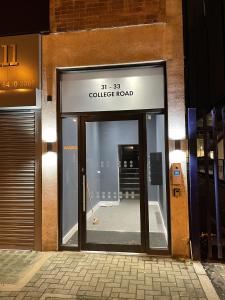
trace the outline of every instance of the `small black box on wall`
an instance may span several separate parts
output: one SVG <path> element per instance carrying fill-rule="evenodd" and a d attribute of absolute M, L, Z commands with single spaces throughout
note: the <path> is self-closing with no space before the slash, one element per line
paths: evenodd
<path fill-rule="evenodd" d="M 162 153 L 160 152 L 156 152 L 154 153 L 150 153 L 150 171 L 151 181 L 151 185 L 161 185 L 163 184 L 162 159 Z"/>

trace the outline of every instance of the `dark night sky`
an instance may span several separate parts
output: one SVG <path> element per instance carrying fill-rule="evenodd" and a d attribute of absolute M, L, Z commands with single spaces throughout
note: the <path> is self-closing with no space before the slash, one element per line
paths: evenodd
<path fill-rule="evenodd" d="M 37 33 L 43 31 L 49 31 L 49 0 L 6 0 L 1 2 L 0 13 L 0 36 L 7 35 L 12 35 L 16 34 Z"/>

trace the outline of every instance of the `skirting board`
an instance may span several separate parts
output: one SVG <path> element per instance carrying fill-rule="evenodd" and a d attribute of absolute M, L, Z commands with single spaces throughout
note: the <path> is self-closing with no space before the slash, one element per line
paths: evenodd
<path fill-rule="evenodd" d="M 96 211 L 99 207 L 108 207 L 115 206 L 119 205 L 120 201 L 121 200 L 116 200 L 118 201 L 100 201 L 91 209 L 90 210 L 87 214 L 87 219 L 89 219 Z M 66 234 L 63 238 L 63 244 L 66 244 L 71 238 L 78 230 L 78 223 L 76 223 Z"/>
<path fill-rule="evenodd" d="M 78 230 L 78 223 L 76 223 L 66 234 L 63 238 L 63 244 L 65 245 Z"/>
<path fill-rule="evenodd" d="M 168 233 L 164 222 L 164 218 L 163 217 L 161 208 L 158 201 L 149 201 L 148 204 L 149 202 L 149 206 L 154 205 L 158 206 L 161 216 L 162 221 L 163 229 L 167 243 L 168 243 Z"/>

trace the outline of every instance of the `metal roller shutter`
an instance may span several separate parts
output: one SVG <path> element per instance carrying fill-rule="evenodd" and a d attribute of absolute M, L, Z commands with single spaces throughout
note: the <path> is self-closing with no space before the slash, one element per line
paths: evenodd
<path fill-rule="evenodd" d="M 36 161 L 36 155 L 37 155 L 35 142 L 36 142 L 35 134 L 36 130 L 36 117 L 34 111 L 6 111 L 0 113 L 0 248 L 29 249 L 35 249 L 35 207 Z"/>

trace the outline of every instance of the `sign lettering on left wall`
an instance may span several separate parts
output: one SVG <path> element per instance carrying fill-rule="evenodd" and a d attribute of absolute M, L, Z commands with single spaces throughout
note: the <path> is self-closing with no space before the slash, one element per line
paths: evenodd
<path fill-rule="evenodd" d="M 1 49 L 3 57 L 2 62 L 0 62 L 0 67 L 16 66 L 20 65 L 19 64 L 17 60 L 17 46 L 16 44 L 12 44 L 10 45 L 1 45 Z"/>
<path fill-rule="evenodd" d="M 37 94 L 37 90 L 41 88 L 40 83 L 40 36 L 36 34 L 34 35 L 10 36 L 0 37 L 0 107 L 11 107 L 36 106 Z"/>

